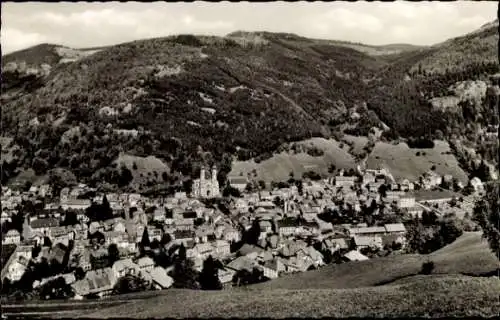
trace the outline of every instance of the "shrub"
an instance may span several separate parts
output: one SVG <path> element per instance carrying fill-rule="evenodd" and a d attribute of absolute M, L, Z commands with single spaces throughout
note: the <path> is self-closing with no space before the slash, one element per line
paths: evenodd
<path fill-rule="evenodd" d="M 422 270 L 421 268 L 420 274 L 426 275 L 430 275 L 434 269 L 434 265 L 435 266 L 433 261 L 427 261 L 429 262 L 424 262 L 422 265 Z"/>

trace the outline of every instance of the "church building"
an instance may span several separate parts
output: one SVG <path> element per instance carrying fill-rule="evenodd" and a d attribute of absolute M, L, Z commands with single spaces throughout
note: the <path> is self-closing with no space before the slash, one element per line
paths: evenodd
<path fill-rule="evenodd" d="M 217 170 L 215 165 L 211 168 L 211 173 L 212 174 L 208 175 L 204 167 L 201 168 L 200 174 L 200 178 L 193 181 L 192 190 L 192 194 L 191 192 L 192 197 L 199 198 L 213 198 L 220 197 L 220 193 L 219 184 L 217 178 Z"/>

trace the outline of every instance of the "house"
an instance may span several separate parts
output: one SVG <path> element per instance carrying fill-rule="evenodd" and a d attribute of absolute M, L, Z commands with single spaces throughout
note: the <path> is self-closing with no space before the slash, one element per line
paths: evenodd
<path fill-rule="evenodd" d="M 216 253 L 221 256 L 225 256 L 230 254 L 230 245 L 228 241 L 222 240 L 216 240 L 214 245 Z"/>
<path fill-rule="evenodd" d="M 157 208 L 153 213 L 153 220 L 156 221 L 162 222 L 165 221 L 166 217 L 166 213 L 164 208 Z"/>
<path fill-rule="evenodd" d="M 362 235 L 356 235 L 352 238 L 354 238 L 354 242 L 356 246 L 358 249 L 362 248 L 373 247 L 382 248 L 383 246 L 383 241 L 382 236 L 384 235 L 364 235 L 360 234 Z"/>
<path fill-rule="evenodd" d="M 18 257 L 18 258 L 11 262 L 7 267 L 6 273 L 5 277 L 9 279 L 12 282 L 19 281 L 24 274 L 28 266 L 28 259 L 27 259 L 23 257 Z"/>
<path fill-rule="evenodd" d="M 100 223 L 96 221 L 94 221 L 90 223 L 88 230 L 90 234 L 92 234 L 98 231 L 101 232 L 105 231 L 104 230 L 104 226 Z"/>
<path fill-rule="evenodd" d="M 55 245 L 50 249 L 49 261 L 56 260 L 59 264 L 63 264 L 64 259 L 67 250 L 65 246 L 59 243 Z"/>
<path fill-rule="evenodd" d="M 413 217 L 417 217 L 421 218 L 424 210 L 420 205 L 417 205 L 410 208 L 407 208 L 406 211 L 409 214 Z"/>
<path fill-rule="evenodd" d="M 248 183 L 248 179 L 246 177 L 240 176 L 230 176 L 229 178 L 228 176 L 229 185 L 233 188 L 237 189 L 241 192 L 243 192 L 245 190 Z"/>
<path fill-rule="evenodd" d="M 195 235 L 194 231 L 188 230 L 177 230 L 173 233 L 172 237 L 174 241 L 178 244 L 184 243 L 184 246 L 187 246 L 187 241 L 194 241 L 195 237 Z"/>
<path fill-rule="evenodd" d="M 370 173 L 365 173 L 362 180 L 363 182 L 363 186 L 365 186 L 371 183 L 375 182 L 375 175 L 374 175 Z"/>
<path fill-rule="evenodd" d="M 44 234 L 46 234 L 50 228 L 59 226 L 61 224 L 60 223 L 59 219 L 53 218 L 42 218 L 40 219 L 36 219 L 32 221 L 29 225 L 29 231 L 34 232 L 38 232 Z"/>
<path fill-rule="evenodd" d="M 238 253 L 242 256 L 246 256 L 250 258 L 254 259 L 264 250 L 261 248 L 253 245 L 245 244 L 238 250 Z"/>
<path fill-rule="evenodd" d="M 406 229 L 403 223 L 395 223 L 393 224 L 385 224 L 384 227 L 385 228 L 387 233 L 403 235 L 406 233 Z"/>
<path fill-rule="evenodd" d="M 279 252 L 280 252 L 282 256 L 286 257 L 290 257 L 296 255 L 298 251 L 302 249 L 307 247 L 307 245 L 304 241 L 300 240 L 296 241 L 291 241 L 291 240 L 283 243 L 281 248 Z"/>
<path fill-rule="evenodd" d="M 125 222 L 119 221 L 118 222 L 117 221 L 113 227 L 113 231 L 118 232 L 126 232 L 126 227 Z"/>
<path fill-rule="evenodd" d="M 143 257 L 137 260 L 137 265 L 142 272 L 149 272 L 153 270 L 155 264 L 153 260 L 149 257 Z"/>
<path fill-rule="evenodd" d="M 3 224 L 7 222 L 10 222 L 11 221 L 11 217 L 9 213 L 5 211 L 2 211 L 1 216 L 0 223 Z"/>
<path fill-rule="evenodd" d="M 261 267 L 264 276 L 270 279 L 274 279 L 278 278 L 280 269 L 284 268 L 284 266 L 280 267 L 280 263 L 282 265 L 281 261 L 277 259 L 274 259 L 270 261 L 266 261 Z"/>
<path fill-rule="evenodd" d="M 332 253 L 341 250 L 347 250 L 350 246 L 350 240 L 346 238 L 326 238 L 322 240 L 321 248 L 322 250 L 329 251 Z"/>
<path fill-rule="evenodd" d="M 343 256 L 344 260 L 351 261 L 362 261 L 369 260 L 369 258 L 359 252 L 360 251 L 353 250 L 351 251 L 350 251 Z"/>
<path fill-rule="evenodd" d="M 477 177 L 475 177 L 470 180 L 470 184 L 471 184 L 475 191 L 479 193 L 484 192 L 484 187 L 483 182 Z"/>
<path fill-rule="evenodd" d="M 378 226 L 380 227 L 375 226 L 373 227 L 361 227 L 349 228 L 349 234 L 352 236 L 359 235 L 368 236 L 381 235 L 386 233 L 386 229 L 384 227 Z"/>
<path fill-rule="evenodd" d="M 2 244 L 19 244 L 21 241 L 21 237 L 20 233 L 16 230 L 14 229 L 10 229 L 5 235 L 4 239 L 2 240 Z"/>
<path fill-rule="evenodd" d="M 260 230 L 266 234 L 270 232 L 272 232 L 273 227 L 271 222 L 266 220 L 262 220 L 264 221 L 259 221 Z"/>
<path fill-rule="evenodd" d="M 317 210 L 315 210 L 311 208 L 307 208 L 302 210 L 302 218 L 307 221 L 309 222 L 313 221 L 317 218 L 318 214 Z"/>
<path fill-rule="evenodd" d="M 356 177 L 350 176 L 336 176 L 335 179 L 335 186 L 338 187 L 349 187 L 354 186 L 356 179 Z"/>
<path fill-rule="evenodd" d="M 397 206 L 400 208 L 410 208 L 415 206 L 416 205 L 416 201 L 415 197 L 409 196 L 403 196 L 398 199 L 397 200 Z"/>
<path fill-rule="evenodd" d="M 304 259 L 306 258 L 312 262 L 315 267 L 318 267 L 324 265 L 324 259 L 323 255 L 312 247 L 308 246 L 297 251 L 297 256 L 298 258 L 302 257 Z"/>
<path fill-rule="evenodd" d="M 428 190 L 435 186 L 441 185 L 442 181 L 442 177 L 433 171 L 429 171 L 423 174 L 421 181 L 423 185 L 424 189 Z"/>
<path fill-rule="evenodd" d="M 287 236 L 295 234 L 298 230 L 300 226 L 298 221 L 296 220 L 298 219 L 288 218 L 284 218 L 286 219 L 279 220 L 277 224 L 277 226 L 278 232 L 280 236 Z"/>
<path fill-rule="evenodd" d="M 454 196 L 450 191 L 425 190 L 421 190 L 414 192 L 413 196 L 415 196 L 417 202 L 424 204 L 426 203 L 431 204 L 438 204 L 438 205 L 446 203 L 452 200 Z"/>
<path fill-rule="evenodd" d="M 198 243 L 206 243 L 208 240 L 208 235 L 213 234 L 214 234 L 215 230 L 214 232 L 213 228 L 205 228 L 201 227 L 203 228 L 198 228 L 194 231 L 195 233 L 195 241 Z"/>
<path fill-rule="evenodd" d="M 89 251 L 85 250 L 80 256 L 79 260 L 78 261 L 78 266 L 82 268 L 84 271 L 88 271 L 91 270 L 92 267 L 91 262 L 91 255 Z"/>
<path fill-rule="evenodd" d="M 256 261 L 260 263 L 265 263 L 265 262 L 273 260 L 274 256 L 273 255 L 270 251 L 265 250 L 258 253 L 256 257 Z"/>
<path fill-rule="evenodd" d="M 249 272 L 252 272 L 254 267 L 258 267 L 258 263 L 256 261 L 249 258 L 245 256 L 242 256 L 235 259 L 229 263 L 226 267 L 237 272 L 238 271 L 245 270 Z"/>
<path fill-rule="evenodd" d="M 91 205 L 91 200 L 87 199 L 68 199 L 67 201 L 63 202 L 61 202 L 61 208 L 64 210 L 70 210 L 68 209 L 75 210 L 84 210 L 90 207 Z"/>
<path fill-rule="evenodd" d="M 72 284 L 73 291 L 74 291 L 76 296 L 80 298 L 87 296 L 91 294 L 95 294 L 100 297 L 111 294 L 116 283 L 117 279 L 114 275 L 114 273 L 111 268 L 103 268 L 105 269 L 92 270 L 87 272 L 85 278 L 76 282 Z"/>
<path fill-rule="evenodd" d="M 279 240 L 279 236 L 275 234 L 274 234 L 267 238 L 267 242 L 268 246 L 272 249 L 277 249 L 278 247 Z"/>
<path fill-rule="evenodd" d="M 173 284 L 173 279 L 169 276 L 168 276 L 166 271 L 164 268 L 160 267 L 155 267 L 149 273 L 153 284 L 155 288 L 159 290 L 166 289 L 172 286 Z"/>
<path fill-rule="evenodd" d="M 193 230 L 194 228 L 194 219 L 178 219 L 173 221 L 176 229 L 179 230 Z"/>
<path fill-rule="evenodd" d="M 218 276 L 219 280 L 222 285 L 223 289 L 227 289 L 232 287 L 232 282 L 233 278 L 236 273 L 235 271 L 228 268 L 224 268 L 222 269 L 218 269 Z"/>
<path fill-rule="evenodd" d="M 150 242 L 153 242 L 154 240 L 161 241 L 163 234 L 161 229 L 157 228 L 148 227 L 148 233 Z"/>
<path fill-rule="evenodd" d="M 105 243 L 108 247 L 111 244 L 115 244 L 119 247 L 123 247 L 127 246 L 128 236 L 129 235 L 125 232 L 107 231 L 109 232 L 104 232 Z"/>
<path fill-rule="evenodd" d="M 48 233 L 53 245 L 60 243 L 66 246 L 68 246 L 70 241 L 75 239 L 75 232 L 71 229 L 73 228 L 59 227 L 53 227 L 55 228 L 50 228 Z"/>

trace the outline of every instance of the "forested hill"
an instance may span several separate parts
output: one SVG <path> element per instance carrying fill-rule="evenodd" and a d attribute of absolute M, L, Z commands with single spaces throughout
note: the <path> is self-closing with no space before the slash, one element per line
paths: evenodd
<path fill-rule="evenodd" d="M 486 126 L 498 120 L 491 116 L 491 108 L 499 99 L 489 76 L 499 72 L 496 57 L 497 30 L 492 27 L 475 33 L 432 47 L 390 46 L 385 53 L 380 47 L 374 53 L 366 46 L 303 38 L 292 34 L 237 32 L 224 37 L 183 35 L 137 41 L 104 48 L 76 49 L 46 44 L 10 54 L 2 58 L 2 102 L 3 154 L 3 183 L 30 166 L 40 176 L 55 168 L 71 171 L 79 180 L 91 183 L 107 182 L 126 188 L 130 180 L 116 162 L 126 154 L 135 157 L 151 156 L 164 163 L 164 172 L 157 172 L 144 181 L 143 188 L 161 181 L 168 185 L 176 185 L 185 177 L 197 173 L 200 163 L 216 163 L 222 168 L 221 181 L 229 170 L 232 155 L 240 160 L 269 157 L 284 143 L 320 136 L 329 137 L 345 133 L 367 135 L 372 127 L 385 128 L 384 139 L 467 135 L 465 123 L 475 116 L 474 123 Z M 468 102 L 458 101 L 456 106 L 468 112 L 436 108 L 430 100 L 449 95 L 450 86 L 464 80 L 481 80 L 489 89 L 477 105 L 468 106 Z M 455 68 L 435 70 L 450 58 Z M 456 59 L 466 54 L 469 59 Z"/>

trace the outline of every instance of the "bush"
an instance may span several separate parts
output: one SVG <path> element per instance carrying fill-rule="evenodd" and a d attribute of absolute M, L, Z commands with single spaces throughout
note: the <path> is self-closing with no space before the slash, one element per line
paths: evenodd
<path fill-rule="evenodd" d="M 434 262 L 430 261 L 429 261 L 422 264 L 422 268 L 420 272 L 420 274 L 426 275 L 430 275 L 434 269 Z"/>

